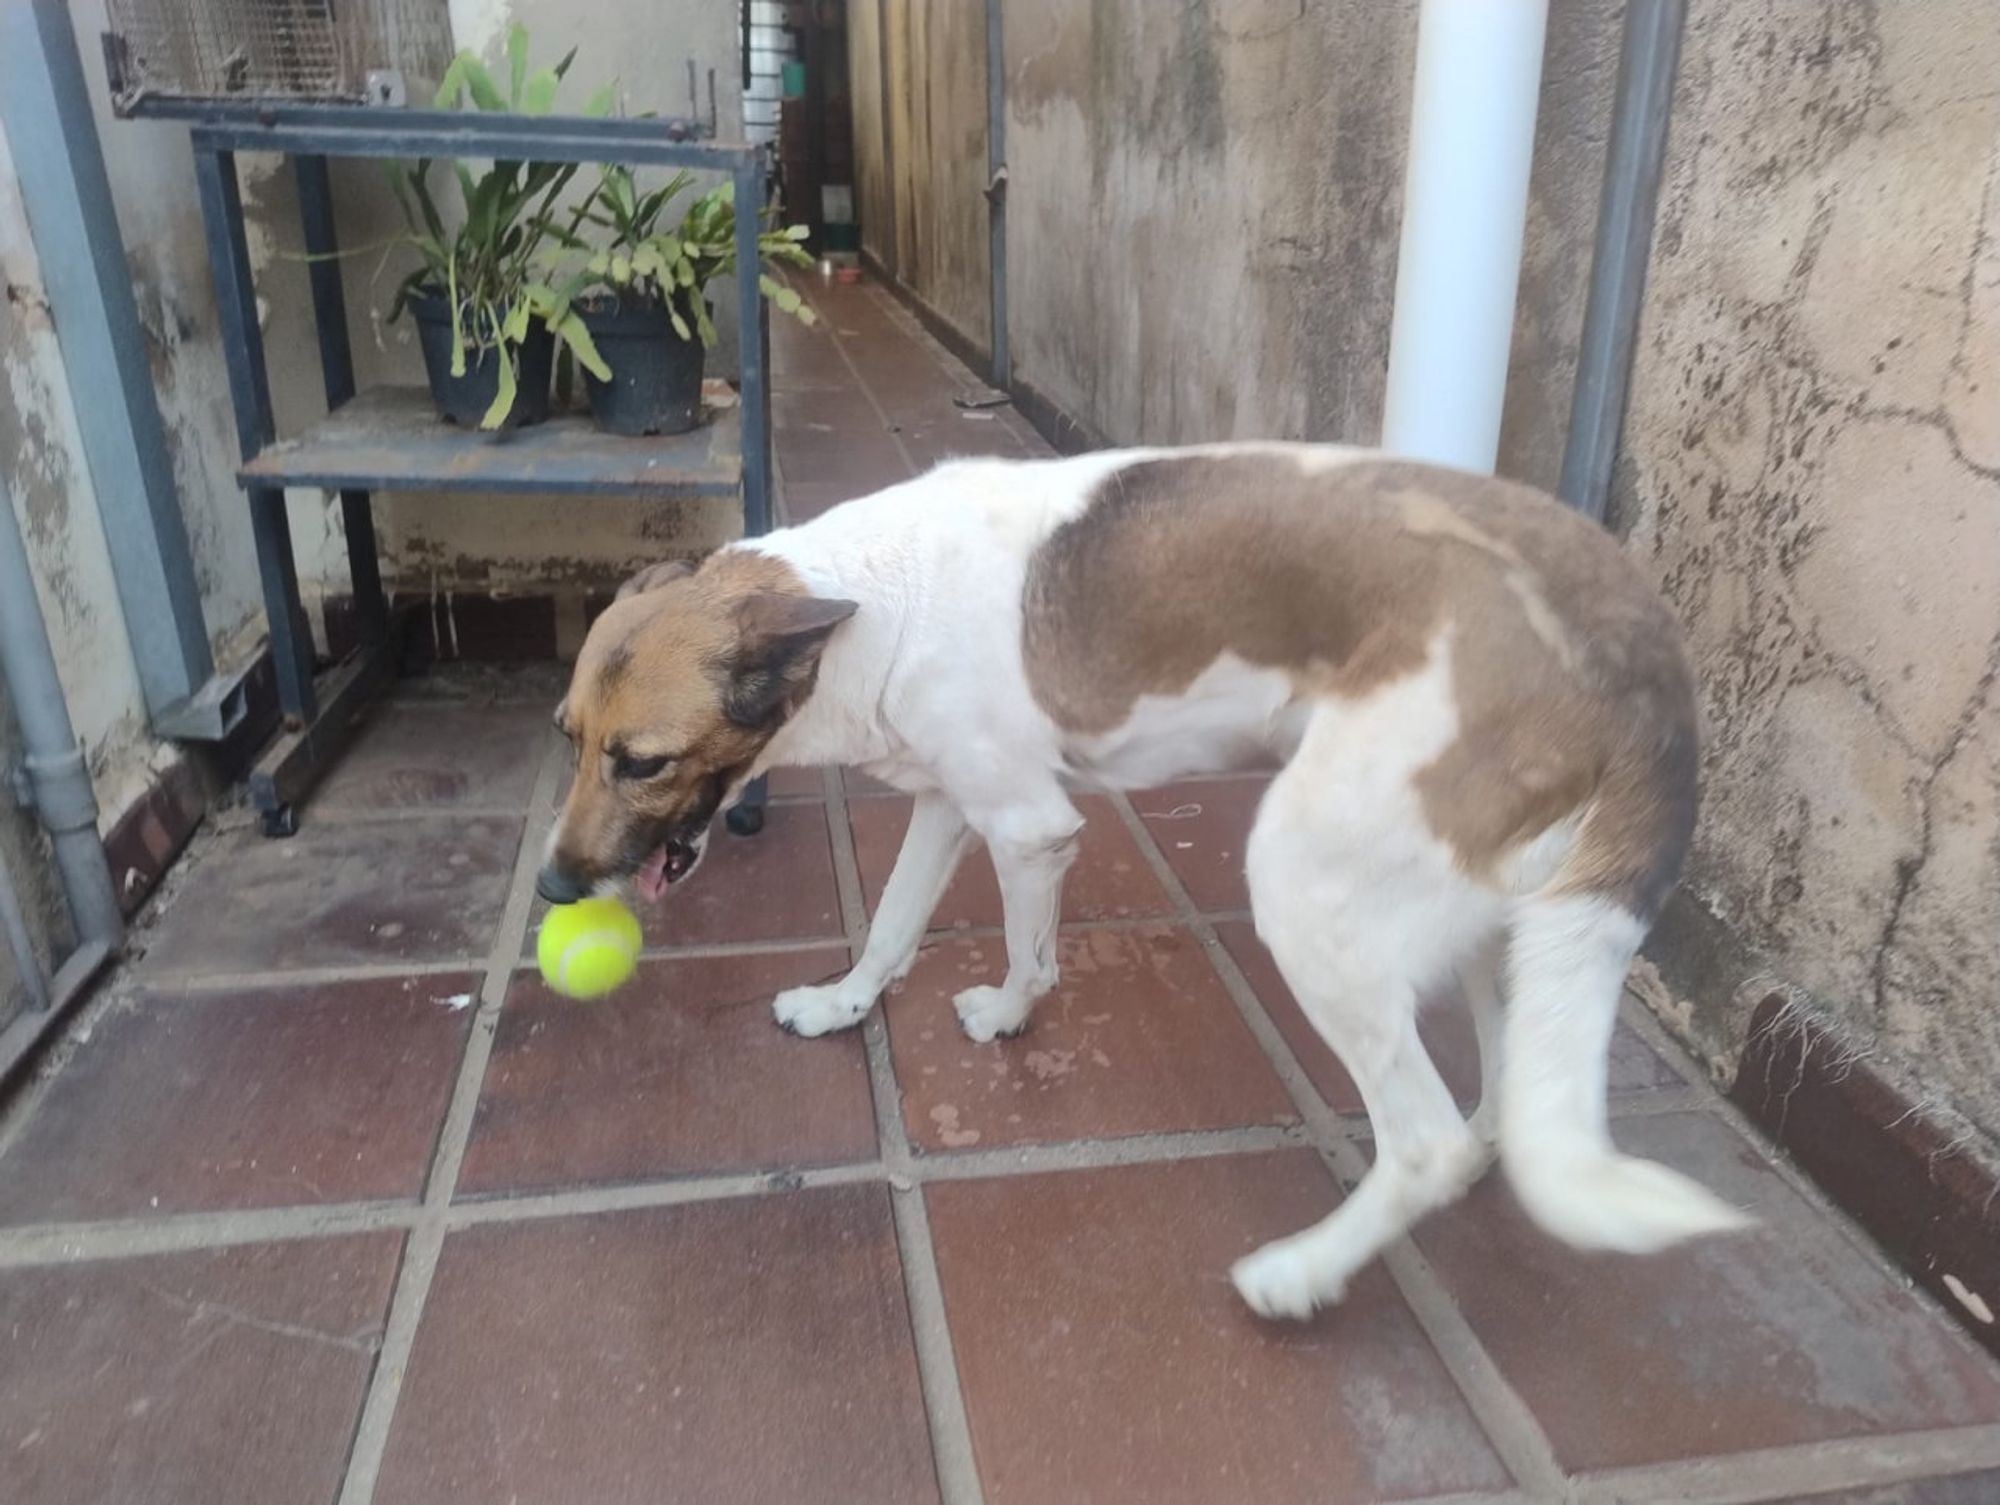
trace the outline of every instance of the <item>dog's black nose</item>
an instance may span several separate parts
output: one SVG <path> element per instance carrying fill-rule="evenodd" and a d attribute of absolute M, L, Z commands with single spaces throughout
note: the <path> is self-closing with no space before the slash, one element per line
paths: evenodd
<path fill-rule="evenodd" d="M 589 890 L 572 877 L 551 864 L 547 864 L 539 871 L 536 882 L 536 890 L 539 896 L 550 903 L 559 905 L 573 903 L 587 896 Z"/>

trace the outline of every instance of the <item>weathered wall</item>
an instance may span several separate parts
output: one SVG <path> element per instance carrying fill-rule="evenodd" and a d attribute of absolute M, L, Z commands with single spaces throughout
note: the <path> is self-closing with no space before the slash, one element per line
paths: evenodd
<path fill-rule="evenodd" d="M 1754 7 L 1700 0 L 1692 8 L 1617 501 L 1620 523 L 1690 628 L 1710 719 L 1705 816 L 1685 894 L 1748 949 L 1685 1003 L 1687 1029 L 1726 1064 L 1738 1046 L 1745 1010 L 1778 980 L 1802 986 L 1888 1067 L 2000 1139 L 2000 715 L 2000 167 L 2000 10 L 1986 0 L 1830 6 L 1798 0 Z M 1662 956 L 1671 991 L 1685 992 L 1686 959 Z"/>
<path fill-rule="evenodd" d="M 1235 436 L 1374 439 L 1380 426 L 1417 14 L 1415 4 L 1346 0 L 1306 8 L 1285 0 L 1138 7 L 1113 0 L 1007 0 L 1004 12 L 1008 108 L 1010 330 L 1017 376 L 1071 414 L 1115 441 L 1177 442 Z M 1605 0 L 1556 0 L 1551 13 L 1503 470 L 1548 483 L 1558 470 L 1623 8 Z"/>
<path fill-rule="evenodd" d="M 980 4 L 932 5 L 919 0 L 850 0 L 849 90 L 855 101 L 856 150 L 864 246 L 936 315 L 974 346 L 987 347 L 990 337 L 990 265 L 986 189 L 986 9 Z M 885 66 L 889 85 L 885 132 L 880 103 Z"/>
<path fill-rule="evenodd" d="M 862 245 L 883 266 L 894 266 L 894 220 L 888 172 L 886 126 L 882 105 L 882 0 L 847 0 L 849 88 L 853 121 L 856 201 Z"/>

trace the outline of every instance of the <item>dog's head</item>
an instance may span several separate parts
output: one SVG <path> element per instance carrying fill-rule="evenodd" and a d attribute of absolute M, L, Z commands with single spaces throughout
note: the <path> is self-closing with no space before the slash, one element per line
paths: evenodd
<path fill-rule="evenodd" d="M 655 899 L 694 870 L 702 855 L 713 816 L 749 781 L 767 744 L 810 694 L 828 636 L 856 609 L 854 602 L 813 597 L 788 565 L 767 556 L 732 550 L 714 556 L 700 568 L 678 563 L 655 566 L 631 580 L 592 626 L 555 719 L 576 752 L 575 773 L 536 886 L 550 902 L 569 902 L 635 878 L 643 895 Z"/>

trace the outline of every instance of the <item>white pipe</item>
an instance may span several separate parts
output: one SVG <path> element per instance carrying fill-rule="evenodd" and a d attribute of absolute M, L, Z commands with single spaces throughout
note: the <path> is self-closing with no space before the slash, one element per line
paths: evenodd
<path fill-rule="evenodd" d="M 1518 283 L 1547 15 L 1547 0 L 1423 0 L 1420 17 L 1382 447 L 1401 454 L 1490 474 L 1496 461 Z"/>

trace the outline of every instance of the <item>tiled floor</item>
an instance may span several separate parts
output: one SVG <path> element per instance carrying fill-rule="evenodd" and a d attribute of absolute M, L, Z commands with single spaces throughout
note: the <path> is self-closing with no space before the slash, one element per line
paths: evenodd
<path fill-rule="evenodd" d="M 702 874 L 647 921 L 650 953 L 633 987 L 591 1006 L 551 998 L 527 970 L 533 862 L 565 765 L 545 720 L 555 680 L 539 669 L 409 683 L 306 812 L 300 836 L 274 844 L 245 829 L 206 834 L 137 938 L 143 952 L 0 1128 L 0 1501 L 274 1503 L 959 1502 L 1816 1501 L 1823 1505 L 1989 1505 L 2000 1498 L 2000 1373 L 1773 1161 L 1635 1014 L 1619 1032 L 1611 1073 L 1619 1140 L 1690 1170 L 1764 1219 L 1756 1234 L 1650 1260 L 1578 1257 L 1531 1231 L 1491 1182 L 1358 1280 L 1345 1305 L 1302 1327 L 1264 1325 L 1241 1308 L 1224 1276 L 1236 1255 L 1325 1214 L 1366 1163 L 1355 1089 L 1294 1006 L 1244 915 L 1241 845 L 1262 781 L 1253 775 L 1094 801 L 1061 932 L 1064 980 L 1021 1040 L 973 1047 L 956 1030 L 949 995 L 1002 969 L 995 887 L 983 855 L 969 858 L 917 968 L 862 1033 L 798 1041 L 767 1022 L 771 993 L 842 969 L 892 860 L 908 805 L 853 778 L 789 775 L 762 837 L 721 842 Z M 880 293 L 823 290 L 828 337 L 778 326 L 780 461 L 795 514 L 893 480 L 948 449 L 1034 453 L 1012 413 L 967 417 L 948 398 L 974 386 Z M 1427 1028 L 1455 1089 L 1477 1094 L 1469 1028 L 1446 1000 Z"/>

